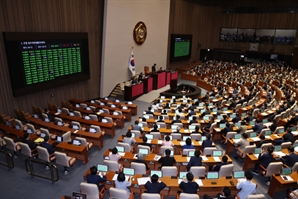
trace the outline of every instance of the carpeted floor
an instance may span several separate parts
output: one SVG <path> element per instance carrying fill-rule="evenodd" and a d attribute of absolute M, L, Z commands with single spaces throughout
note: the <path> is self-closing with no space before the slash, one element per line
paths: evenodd
<path fill-rule="evenodd" d="M 79 186 L 82 181 L 83 183 L 83 174 L 92 166 L 103 162 L 103 153 L 109 148 L 111 148 L 116 145 L 118 137 L 126 133 L 129 126 L 140 116 L 141 116 L 143 111 L 147 109 L 151 101 L 152 101 L 158 96 L 161 90 L 151 92 L 145 96 L 144 95 L 132 102 L 138 104 L 138 116 L 134 116 L 131 122 L 126 122 L 123 129 L 116 128 L 116 135 L 113 139 L 107 136 L 104 137 L 104 148 L 100 150 L 94 147 L 88 152 L 89 156 L 89 162 L 85 165 L 79 160 L 73 167 L 69 169 L 69 175 L 65 176 L 63 174 L 63 167 L 58 166 L 60 180 L 53 184 L 52 185 L 51 181 L 40 178 L 31 178 L 27 173 L 25 167 L 25 161 L 26 157 L 21 154 L 18 154 L 18 158 L 14 159 L 15 167 L 10 171 L 4 166 L 0 165 L 0 199 L 58 199 L 65 195 L 71 195 L 73 191 L 77 192 L 80 190 Z M 267 193 L 268 187 L 265 183 L 265 178 L 261 176 L 253 176 L 258 185 L 257 193 L 265 193 L 266 199 L 270 199 Z M 38 165 L 34 165 L 37 172 L 43 175 L 49 175 L 49 172 L 45 170 L 43 166 Z M 235 170 L 242 170 L 243 161 L 233 159 L 233 163 L 235 166 Z M 274 198 L 277 199 L 285 199 L 285 193 L 277 193 Z M 225 146 L 219 143 L 216 143 L 219 149 L 225 150 Z M 193 82 L 179 80 L 179 83 L 188 83 L 194 85 L 196 84 Z M 0 161 L 5 163 L 5 157 L 0 153 Z M 139 199 L 139 195 L 136 195 L 135 199 Z M 233 154 L 229 155 L 233 158 Z M 105 198 L 108 198 L 107 193 Z"/>

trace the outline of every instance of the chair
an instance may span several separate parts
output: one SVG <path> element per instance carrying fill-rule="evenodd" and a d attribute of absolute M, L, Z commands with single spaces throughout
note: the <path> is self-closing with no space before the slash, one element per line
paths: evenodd
<path fill-rule="evenodd" d="M 163 195 L 151 193 L 142 193 L 141 198 L 142 199 L 163 199 Z"/>
<path fill-rule="evenodd" d="M 90 128 L 94 128 L 96 131 L 97 132 L 101 132 L 101 128 L 99 126 L 95 125 L 90 125 Z"/>
<path fill-rule="evenodd" d="M 298 170 L 298 162 L 297 162 L 293 165 L 292 170 L 292 172 L 297 172 Z"/>
<path fill-rule="evenodd" d="M 201 134 L 199 133 L 192 133 L 191 135 L 191 139 L 194 140 L 201 141 Z"/>
<path fill-rule="evenodd" d="M 35 157 L 37 154 L 36 150 L 31 150 L 28 144 L 26 143 L 18 142 L 20 143 L 18 143 L 22 154 L 29 157 L 30 158 Z"/>
<path fill-rule="evenodd" d="M 141 136 L 141 132 L 137 130 L 131 130 L 131 133 L 134 133 L 136 138 L 142 137 Z"/>
<path fill-rule="evenodd" d="M 219 173 L 219 177 L 228 177 L 232 176 L 233 171 L 234 169 L 234 165 L 232 164 L 228 164 L 226 165 L 222 165 L 220 168 Z"/>
<path fill-rule="evenodd" d="M 60 121 L 61 124 L 63 124 L 63 120 L 61 118 L 55 117 L 54 120 L 57 125 Z"/>
<path fill-rule="evenodd" d="M 114 125 L 115 126 L 116 126 L 116 122 L 115 124 L 113 120 L 111 117 L 104 117 L 104 120 L 105 118 L 108 122 L 109 123 L 113 123 Z"/>
<path fill-rule="evenodd" d="M 43 113 L 42 114 L 42 118 L 44 122 L 46 119 L 49 119 L 47 114 Z"/>
<path fill-rule="evenodd" d="M 263 175 L 268 178 L 268 182 L 269 181 L 271 176 L 275 174 L 280 174 L 281 170 L 283 166 L 283 163 L 281 162 L 272 162 L 266 167 L 268 168 L 264 168 L 261 164 L 260 166 L 264 171 L 262 172 L 262 176 Z"/>
<path fill-rule="evenodd" d="M 23 130 L 23 125 L 21 121 L 17 119 L 15 119 L 15 128 L 18 129 L 19 127 L 19 130 Z"/>
<path fill-rule="evenodd" d="M 171 136 L 172 136 L 172 140 L 181 140 L 181 134 L 179 133 L 172 133 Z"/>
<path fill-rule="evenodd" d="M 74 111 L 74 115 L 77 117 L 82 118 L 82 116 L 80 112 L 78 111 Z"/>
<path fill-rule="evenodd" d="M 63 142 L 71 142 L 72 141 L 71 136 L 71 131 L 68 131 L 62 135 Z"/>
<path fill-rule="evenodd" d="M 126 191 L 126 190 L 119 189 L 112 187 L 109 190 L 109 197 L 112 198 L 117 199 L 115 198 L 119 199 L 117 198 L 122 199 L 133 199 L 133 192 L 129 193 L 131 194 L 129 196 L 127 192 Z"/>
<path fill-rule="evenodd" d="M 155 124 L 160 125 L 160 128 L 166 128 L 166 124 L 163 122 L 158 122 Z"/>
<path fill-rule="evenodd" d="M 180 129 L 183 128 L 183 124 L 181 123 L 174 123 L 173 125 L 179 126 Z"/>
<path fill-rule="evenodd" d="M 182 155 L 188 155 L 188 152 L 191 151 L 195 151 L 195 149 L 186 149 L 182 150 Z"/>
<path fill-rule="evenodd" d="M 174 151 L 172 146 L 161 146 L 160 149 L 160 154 L 164 154 L 165 150 L 168 149 L 172 151 Z"/>
<path fill-rule="evenodd" d="M 248 136 L 249 137 L 251 136 L 249 135 L 255 131 L 252 130 L 246 130 L 245 132 Z"/>
<path fill-rule="evenodd" d="M 160 132 L 150 132 L 151 135 L 153 135 L 153 140 L 155 138 L 159 139 L 161 136 Z"/>
<path fill-rule="evenodd" d="M 215 147 L 205 147 L 203 151 L 203 155 L 206 156 L 207 155 L 211 156 L 213 152 L 214 151 L 219 150 Z"/>
<path fill-rule="evenodd" d="M 248 199 L 265 199 L 265 198 L 264 194 L 256 194 L 252 195 L 253 194 L 249 195 L 245 198 Z"/>
<path fill-rule="evenodd" d="M 200 199 L 199 195 L 197 194 L 193 194 L 181 193 L 179 197 L 176 198 L 181 199 Z"/>
<path fill-rule="evenodd" d="M 261 145 L 261 147 L 264 151 L 265 150 L 270 147 L 273 147 L 272 143 L 265 143 Z"/>
<path fill-rule="evenodd" d="M 240 152 L 239 155 L 241 158 L 245 158 L 246 156 L 246 154 L 253 154 L 256 147 L 255 143 L 254 145 L 250 145 L 245 147 L 243 151 L 242 152 L 240 148 L 238 148 L 238 151 Z"/>
<path fill-rule="evenodd" d="M 161 170 L 163 174 L 163 176 L 177 176 L 177 167 L 175 166 L 163 166 L 161 169 Z"/>
<path fill-rule="evenodd" d="M 33 113 L 37 115 L 38 117 L 38 111 L 36 106 L 32 105 L 32 109 Z"/>
<path fill-rule="evenodd" d="M 235 108 L 235 112 L 238 112 L 241 107 L 241 104 L 237 104 Z"/>
<path fill-rule="evenodd" d="M 103 113 L 110 114 L 109 110 L 107 108 L 103 108 L 101 109 L 105 112 Z"/>
<path fill-rule="evenodd" d="M 86 146 L 87 150 L 90 150 L 93 146 L 93 142 L 89 142 L 85 139 L 87 138 L 77 137 L 75 137 L 75 139 L 80 140 L 81 144 L 81 145 Z"/>
<path fill-rule="evenodd" d="M 118 142 L 117 145 L 119 146 L 123 146 L 124 147 L 124 151 L 126 152 L 130 152 L 132 148 L 131 145 L 127 144 L 129 143 Z"/>
<path fill-rule="evenodd" d="M 98 121 L 98 119 L 97 115 L 93 114 L 89 114 L 90 119 L 94 121 Z"/>
<path fill-rule="evenodd" d="M 46 162 L 47 163 L 53 162 L 55 159 L 54 152 L 53 154 L 49 154 L 46 148 L 39 146 L 37 146 L 38 158 Z"/>
<path fill-rule="evenodd" d="M 259 113 L 259 109 L 257 108 L 256 110 L 255 108 L 252 114 L 253 117 L 256 118 L 257 118 L 257 117 Z"/>
<path fill-rule="evenodd" d="M 81 127 L 80 123 L 75 121 L 71 121 L 71 127 L 76 130 L 82 129 L 81 128 Z"/>
<path fill-rule="evenodd" d="M 142 145 L 141 142 L 137 147 L 139 153 L 139 149 L 147 149 L 149 152 L 150 154 L 151 150 L 149 146 Z"/>
<path fill-rule="evenodd" d="M 3 136 L 3 139 L 6 144 L 5 148 L 6 147 L 8 149 L 13 151 L 14 153 L 14 158 L 17 158 L 16 152 L 20 150 L 20 146 L 19 148 L 18 143 L 15 143 L 13 139 L 5 136 L 4 138 Z"/>
<path fill-rule="evenodd" d="M 81 193 L 87 194 L 86 195 L 88 199 L 102 199 L 104 196 L 106 192 L 106 188 L 104 186 L 99 192 L 98 187 L 96 184 L 93 184 L 85 182 L 81 182 L 80 185 L 80 189 Z"/>
<path fill-rule="evenodd" d="M 225 143 L 229 142 L 228 141 L 228 139 L 232 138 L 230 139 L 234 138 L 234 136 L 238 133 L 236 132 L 230 131 L 232 132 L 229 132 L 225 135 L 227 136 L 223 136 L 225 139 Z"/>
<path fill-rule="evenodd" d="M 279 114 L 275 116 L 274 119 L 276 122 L 277 123 L 278 123 L 281 117 L 281 114 Z"/>
<path fill-rule="evenodd" d="M 69 157 L 71 156 L 68 156 L 64 153 L 55 151 L 54 154 L 56 158 L 56 163 L 59 165 L 64 166 L 64 175 L 66 175 L 70 172 L 67 171 L 67 167 L 69 167 L 73 166 L 73 165 L 76 161 L 76 160 L 75 156 Z"/>
<path fill-rule="evenodd" d="M 63 107 L 61 111 L 62 111 L 62 113 L 69 115 L 69 110 L 67 108 Z"/>
<path fill-rule="evenodd" d="M 83 103 L 80 103 L 80 108 L 86 109 L 87 108 L 87 104 Z"/>
<path fill-rule="evenodd" d="M 30 129 L 32 134 L 35 134 L 36 132 L 35 127 L 31 124 L 28 123 L 26 124 L 27 128 L 27 133 L 29 128 Z"/>
<path fill-rule="evenodd" d="M 40 127 L 40 132 L 45 134 L 46 135 L 50 137 L 51 136 L 48 130 L 49 129 L 41 128 Z"/>
<path fill-rule="evenodd" d="M 214 129 L 217 125 L 217 122 L 215 122 L 211 124 L 209 133 L 212 134 Z"/>
<path fill-rule="evenodd" d="M 282 132 L 285 132 L 284 127 L 285 126 L 279 126 L 279 128 L 278 126 L 274 132 L 274 134 L 279 134 L 279 131 L 282 130 L 284 131 Z"/>
<path fill-rule="evenodd" d="M 284 142 L 281 144 L 282 148 L 282 149 L 286 149 L 292 145 L 292 143 L 290 142 Z"/>
<path fill-rule="evenodd" d="M 270 131 L 270 129 L 268 128 L 263 128 L 260 133 L 260 135 L 264 135 L 265 137 L 265 133 L 266 131 Z"/>
<path fill-rule="evenodd" d="M 147 122 L 139 122 L 140 125 L 141 123 L 143 127 L 147 127 L 148 126 Z"/>
<path fill-rule="evenodd" d="M 195 178 L 205 177 L 205 174 L 206 170 L 205 166 L 192 166 L 189 171 L 193 174 Z"/>
<path fill-rule="evenodd" d="M 110 172 L 111 171 L 116 171 L 114 172 L 119 171 L 120 167 L 121 169 L 121 164 L 118 164 L 118 162 L 110 160 L 104 160 L 103 164 L 108 166 Z"/>
<path fill-rule="evenodd" d="M 134 169 L 136 175 L 137 174 L 146 174 L 146 168 L 145 164 L 141 163 L 131 162 L 130 168 Z"/>

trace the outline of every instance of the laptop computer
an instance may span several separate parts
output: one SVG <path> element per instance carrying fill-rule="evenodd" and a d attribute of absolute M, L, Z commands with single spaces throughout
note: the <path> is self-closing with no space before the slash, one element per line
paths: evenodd
<path fill-rule="evenodd" d="M 102 123 L 108 123 L 108 120 L 104 118 L 102 119 Z"/>
<path fill-rule="evenodd" d="M 276 146 L 274 146 L 274 151 L 277 152 L 282 150 L 282 146 L 280 145 Z"/>
<path fill-rule="evenodd" d="M 83 193 L 75 192 L 73 192 L 72 197 L 72 199 L 87 199 L 87 195 Z"/>
<path fill-rule="evenodd" d="M 272 132 L 270 130 L 266 130 L 268 131 L 265 131 L 265 136 L 270 136 Z"/>
<path fill-rule="evenodd" d="M 135 174 L 135 170 L 132 168 L 123 168 L 123 173 L 128 176 L 134 176 Z"/>
<path fill-rule="evenodd" d="M 255 148 L 254 153 L 255 154 L 260 154 L 262 149 L 260 148 Z"/>
<path fill-rule="evenodd" d="M 194 125 L 189 125 L 189 130 L 195 130 L 196 126 Z"/>
<path fill-rule="evenodd" d="M 41 132 L 40 135 L 41 138 L 43 138 L 47 135 L 45 133 Z"/>
<path fill-rule="evenodd" d="M 153 135 L 151 134 L 145 134 L 145 138 L 146 136 L 148 140 L 152 140 L 153 139 Z"/>
<path fill-rule="evenodd" d="M 190 136 L 183 136 L 183 141 L 186 141 L 187 137 L 188 138 L 192 139 L 191 138 Z"/>
<path fill-rule="evenodd" d="M 123 153 L 125 152 L 125 150 L 123 146 L 114 146 L 117 148 L 118 152 Z"/>
<path fill-rule="evenodd" d="M 186 176 L 188 172 L 182 171 L 180 171 L 179 174 L 179 179 L 187 178 L 186 177 Z"/>
<path fill-rule="evenodd" d="M 150 176 L 154 175 L 155 174 L 160 178 L 163 176 L 162 171 L 156 170 L 151 170 L 150 172 Z"/>
<path fill-rule="evenodd" d="M 109 166 L 105 165 L 98 164 L 97 166 L 97 170 L 100 172 L 108 172 L 108 167 Z"/>
<path fill-rule="evenodd" d="M 251 134 L 250 132 L 250 137 L 252 138 L 257 137 L 257 133 L 256 132 L 252 132 Z"/>
<path fill-rule="evenodd" d="M 201 136 L 201 141 L 202 141 L 206 140 L 206 136 Z"/>
<path fill-rule="evenodd" d="M 234 137 L 234 139 L 241 139 L 241 134 L 235 134 Z"/>
<path fill-rule="evenodd" d="M 255 121 L 251 121 L 248 123 L 252 126 L 254 126 L 256 122 Z"/>
<path fill-rule="evenodd" d="M 148 149 L 140 148 L 139 149 L 139 153 L 143 154 L 144 155 L 148 155 L 149 154 L 149 150 Z"/>
<path fill-rule="evenodd" d="M 219 176 L 218 172 L 207 172 L 207 179 L 218 179 L 219 177 Z"/>
<path fill-rule="evenodd" d="M 221 157 L 222 155 L 222 151 L 220 150 L 216 150 L 212 152 L 212 156 L 215 157 Z"/>
<path fill-rule="evenodd" d="M 290 175 L 292 173 L 292 169 L 290 168 L 282 168 L 282 173 L 281 171 L 282 175 Z"/>
<path fill-rule="evenodd" d="M 196 151 L 191 150 L 189 151 L 188 152 L 188 157 L 190 157 L 194 156 L 195 152 Z"/>
<path fill-rule="evenodd" d="M 245 178 L 245 172 L 243 171 L 234 171 L 233 176 L 234 178 L 238 179 Z"/>
<path fill-rule="evenodd" d="M 81 145 L 81 141 L 76 139 L 73 140 L 73 145 L 80 146 Z"/>
<path fill-rule="evenodd" d="M 242 117 L 246 117 L 247 114 L 246 113 L 242 113 L 241 115 Z"/>

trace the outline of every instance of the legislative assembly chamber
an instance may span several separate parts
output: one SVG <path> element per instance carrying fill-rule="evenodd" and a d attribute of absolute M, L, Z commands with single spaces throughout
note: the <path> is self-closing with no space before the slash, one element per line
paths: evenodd
<path fill-rule="evenodd" d="M 227 0 L 0 0 L 0 27 L 2 34 L 0 41 L 0 83 L 0 199 L 9 199 L 174 199 L 298 199 L 298 41 L 297 37 L 298 21 L 298 0 L 251 0 L 247 1 Z"/>

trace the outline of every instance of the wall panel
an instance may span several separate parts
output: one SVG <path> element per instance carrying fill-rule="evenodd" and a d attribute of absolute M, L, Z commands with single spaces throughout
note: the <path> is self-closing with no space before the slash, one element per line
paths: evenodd
<path fill-rule="evenodd" d="M 13 107 L 30 112 L 31 112 L 31 105 L 34 104 L 40 107 L 46 107 L 48 101 L 60 105 L 61 101 L 73 98 L 88 99 L 98 97 L 100 92 L 101 65 L 101 57 L 103 13 L 104 1 L 92 0 L 37 0 L 0 0 L 0 31 L 3 32 L 88 32 L 89 42 L 89 61 L 91 78 L 87 81 L 79 82 L 72 84 L 16 98 L 12 96 L 8 67 L 5 52 L 3 37 L 0 37 L 0 82 L 1 86 L 0 93 L 0 113 L 2 113 L 14 116 Z M 55 94 L 55 97 L 50 97 L 51 94 Z"/>

